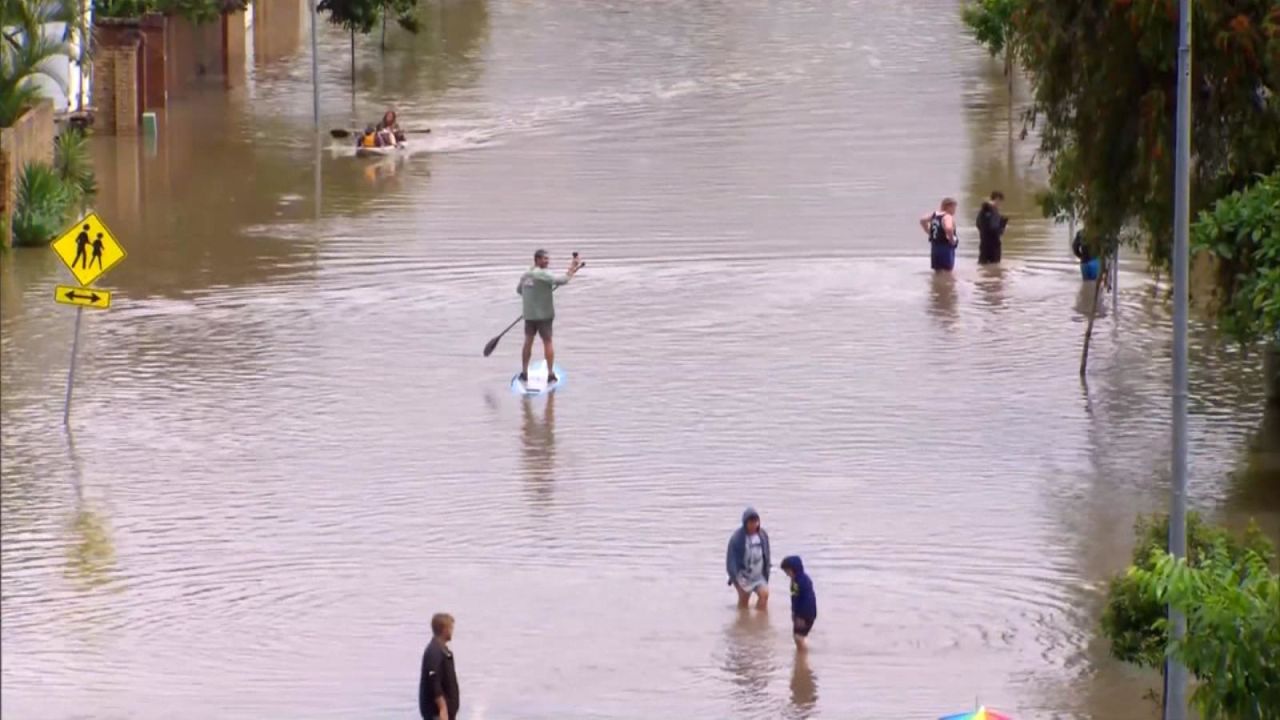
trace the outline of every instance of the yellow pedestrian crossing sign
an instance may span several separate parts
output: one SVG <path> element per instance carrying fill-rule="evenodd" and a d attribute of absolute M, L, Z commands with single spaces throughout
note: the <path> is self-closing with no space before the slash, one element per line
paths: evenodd
<path fill-rule="evenodd" d="M 126 252 L 95 212 L 90 212 L 53 242 L 51 248 L 69 269 L 81 286 L 88 286 L 126 257 Z"/>

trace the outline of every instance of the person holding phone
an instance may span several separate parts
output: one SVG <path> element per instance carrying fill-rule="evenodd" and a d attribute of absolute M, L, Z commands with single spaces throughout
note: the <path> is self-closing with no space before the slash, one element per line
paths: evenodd
<path fill-rule="evenodd" d="M 579 254 L 575 252 L 566 274 L 557 276 L 547 269 L 550 263 L 550 255 L 545 249 L 538 249 L 534 255 L 534 265 L 522 275 L 517 286 L 517 293 L 522 296 L 523 316 L 525 327 L 525 337 L 522 352 L 522 368 L 519 378 L 521 382 L 526 382 L 535 336 L 541 336 L 548 370 L 547 384 L 558 382 L 558 378 L 554 372 L 554 351 L 552 337 L 552 326 L 555 314 L 553 300 L 553 289 L 568 283 L 584 263 L 579 258 Z"/>
<path fill-rule="evenodd" d="M 1002 238 L 1008 223 L 1008 218 L 1000 213 L 999 207 L 1004 198 L 1003 193 L 997 190 L 991 193 L 988 200 L 984 201 L 976 220 L 976 224 L 980 236 L 979 253 L 979 265 L 1001 263 L 1002 245 Z"/>

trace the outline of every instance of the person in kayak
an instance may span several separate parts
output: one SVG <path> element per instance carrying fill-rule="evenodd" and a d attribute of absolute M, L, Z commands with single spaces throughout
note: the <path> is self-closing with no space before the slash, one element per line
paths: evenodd
<path fill-rule="evenodd" d="M 766 610 L 769 596 L 768 585 L 770 570 L 770 546 L 767 532 L 761 526 L 760 516 L 754 508 L 748 507 L 743 513 L 741 526 L 732 534 L 728 544 L 726 556 L 726 570 L 729 577 L 729 582 L 737 591 L 739 609 L 747 609 L 751 594 L 757 595 L 756 609 Z"/>
<path fill-rule="evenodd" d="M 942 200 L 939 210 L 921 217 L 920 224 L 927 236 L 931 247 L 931 268 L 936 272 L 953 271 L 958 240 L 954 216 L 957 206 L 956 199 L 948 197 Z"/>
<path fill-rule="evenodd" d="M 398 124 L 396 112 L 392 109 L 388 109 L 384 114 L 376 127 L 379 132 L 384 134 L 384 137 L 390 140 L 392 144 L 402 144 L 405 140 L 405 134 Z"/>
<path fill-rule="evenodd" d="M 522 352 L 522 368 L 519 378 L 521 382 L 528 382 L 527 376 L 535 336 L 541 336 L 548 372 L 548 385 L 559 380 L 554 371 L 554 351 L 552 337 L 552 327 L 555 314 L 553 300 L 553 289 L 568 283 L 583 263 L 575 253 L 566 275 L 557 276 L 547 269 L 550 262 L 549 252 L 539 248 L 534 255 L 534 266 L 525 272 L 520 279 L 516 291 L 522 296 L 523 316 L 525 323 L 525 337 Z"/>
<path fill-rule="evenodd" d="M 1008 218 L 1000 214 L 999 207 L 1004 198 L 1001 191 L 993 191 L 983 205 L 976 219 L 976 225 L 979 232 L 979 265 L 1001 263 L 1002 245 L 1002 238 L 1008 223 Z"/>

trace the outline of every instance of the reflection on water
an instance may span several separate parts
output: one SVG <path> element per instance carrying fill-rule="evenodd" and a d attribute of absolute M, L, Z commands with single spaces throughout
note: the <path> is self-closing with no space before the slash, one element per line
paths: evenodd
<path fill-rule="evenodd" d="M 952 0 L 899 3 L 670 3 L 453 0 L 425 5 L 426 32 L 359 43 L 357 93 L 349 95 L 346 34 L 322 27 L 323 138 L 313 142 L 309 51 L 297 47 L 299 8 L 269 8 L 258 21 L 281 30 L 258 43 L 246 87 L 174 100 L 153 153 L 136 138 L 93 138 L 102 189 L 95 203 L 130 254 L 101 284 L 118 294 L 110 312 L 84 316 L 72 461 L 50 443 L 58 437 L 73 315 L 47 297 L 66 271 L 44 250 L 0 256 L 0 595 L 1 701 L 6 716 L 169 718 L 216 706 L 229 718 L 407 716 L 427 616 L 438 607 L 458 614 L 468 718 L 617 717 L 937 716 L 981 698 L 1019 717 L 1130 718 L 1150 678 L 1110 664 L 1095 632 L 1101 587 L 1128 555 L 1133 515 L 1167 505 L 1169 309 L 1140 267 L 1125 265 L 1117 312 L 1096 332 L 1086 386 L 1076 379 L 1087 290 L 1062 236 L 1034 207 L 1040 171 L 1029 165 L 998 66 L 964 40 Z M 1192 329 L 1192 504 L 1233 524 L 1254 516 L 1279 536 L 1274 414 L 1263 417 L 1259 363 L 1197 326 Z M 811 658 L 795 659 L 784 610 L 738 617 L 722 575 L 725 529 L 747 503 L 767 515 L 777 553 L 801 552 L 822 584 L 824 619 Z M 482 344 L 520 311 L 511 286 L 536 246 L 590 255 L 593 264 L 557 301 L 557 349 L 575 381 L 562 393 L 525 402 L 508 391 L 520 344 L 481 359 Z M 426 152 L 399 161 L 363 160 L 324 131 L 366 123 L 394 103 L 406 125 L 432 127 Z M 955 273 L 933 274 L 915 224 L 921 202 L 957 195 L 963 242 Z M 1011 221 L 1001 266 L 978 268 L 972 223 L 981 197 L 1001 188 Z"/>
<path fill-rule="evenodd" d="M 796 652 L 790 686 L 791 692 L 791 706 L 794 712 L 792 716 L 801 719 L 813 717 L 815 712 L 818 699 L 818 689 L 816 676 L 810 664 L 808 652 Z"/>
<path fill-rule="evenodd" d="M 930 296 L 929 313 L 939 321 L 940 326 L 946 329 L 953 329 L 957 326 L 960 315 L 958 305 L 957 279 L 954 272 L 932 272 L 930 278 Z"/>
<path fill-rule="evenodd" d="M 557 394 L 553 393 L 543 398 L 521 397 L 523 450 L 522 455 L 524 471 L 522 475 L 529 488 L 535 504 L 542 505 L 550 501 L 554 493 L 556 441 L 554 411 Z M 541 412 L 534 408 L 541 405 Z"/>
<path fill-rule="evenodd" d="M 769 683 L 776 670 L 775 654 L 776 634 L 770 629 L 768 613 L 753 610 L 736 610 L 736 617 L 727 626 L 725 632 L 726 648 L 724 666 L 734 686 L 732 694 L 739 717 L 753 717 L 759 715 L 762 709 L 773 703 L 768 691 Z"/>

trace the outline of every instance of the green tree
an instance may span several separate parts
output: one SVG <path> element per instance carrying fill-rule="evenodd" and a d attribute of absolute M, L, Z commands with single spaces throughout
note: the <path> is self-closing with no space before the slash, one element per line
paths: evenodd
<path fill-rule="evenodd" d="M 48 69 L 47 61 L 59 55 L 77 59 L 69 41 L 81 22 L 80 3 L 51 0 L 3 0 L 0 4 L 0 106 L 0 127 L 9 127 L 28 109 L 40 99 L 41 93 L 35 78 L 43 77 L 53 81 L 65 92 L 67 88 L 63 79 Z M 66 23 L 61 39 L 50 39 L 45 35 L 43 26 L 50 23 Z"/>
<path fill-rule="evenodd" d="M 965 5 L 962 10 L 962 20 L 979 43 L 986 47 L 993 57 L 1001 57 L 1004 62 L 1004 71 L 1012 86 L 1012 73 L 1015 44 L 1018 38 L 1014 30 L 1013 21 L 1015 13 L 1021 5 L 1021 0 L 973 0 Z"/>
<path fill-rule="evenodd" d="M 1280 578 L 1270 567 L 1273 560 L 1250 550 L 1234 555 L 1222 541 L 1208 549 L 1196 567 L 1157 550 L 1149 560 L 1150 569 L 1134 567 L 1129 576 L 1143 591 L 1186 614 L 1188 631 L 1183 638 L 1168 645 L 1168 653 L 1182 661 L 1198 681 L 1191 698 L 1205 720 L 1275 720 L 1280 717 Z M 1160 621 L 1161 632 L 1167 630 L 1167 621 Z"/>
<path fill-rule="evenodd" d="M 1114 577 L 1110 582 L 1101 622 L 1103 633 L 1110 641 L 1112 655 L 1119 660 L 1145 667 L 1156 667 L 1162 663 L 1169 640 L 1163 624 L 1167 613 L 1165 603 L 1133 574 L 1135 570 L 1150 572 L 1155 569 L 1155 554 L 1167 547 L 1169 521 L 1167 515 L 1139 516 L 1135 524 L 1136 543 L 1129 572 Z M 1188 557 L 1190 567 L 1194 568 L 1217 547 L 1222 547 L 1231 559 L 1240 559 L 1249 554 L 1257 555 L 1268 562 L 1274 561 L 1275 554 L 1267 538 L 1255 527 L 1250 527 L 1239 541 L 1225 530 L 1204 522 L 1198 513 L 1190 512 L 1187 519 Z"/>
<path fill-rule="evenodd" d="M 1025 120 L 1039 131 L 1039 149 L 1059 187 L 1079 189 L 1083 219 L 1098 237 L 1125 236 L 1140 240 L 1153 263 L 1168 264 L 1171 245 L 1177 26 L 1176 3 L 1159 0 L 1018 0 L 1012 14 L 1013 44 L 1018 60 L 1031 79 L 1035 95 Z M 1272 90 L 1280 86 L 1280 8 L 1274 0 L 1197 0 L 1193 20 L 1193 202 L 1201 209 L 1280 166 L 1280 104 Z"/>
<path fill-rule="evenodd" d="M 389 15 L 394 15 L 398 24 L 409 32 L 416 33 L 420 31 L 420 23 L 416 16 L 417 0 L 320 0 L 316 7 L 318 12 L 327 14 L 330 23 L 346 29 L 350 34 L 350 52 L 351 74 L 353 86 L 355 81 L 355 48 L 356 34 L 367 35 L 382 21 Z M 385 23 L 384 25 L 384 46 L 385 44 Z"/>
<path fill-rule="evenodd" d="M 1246 344 L 1263 338 L 1280 344 L 1280 169 L 1245 189 L 1219 199 L 1210 210 L 1202 212 L 1192 228 L 1193 248 L 1198 252 L 1211 253 L 1220 260 L 1219 283 L 1223 296 L 1219 309 L 1219 325 L 1228 334 Z"/>

